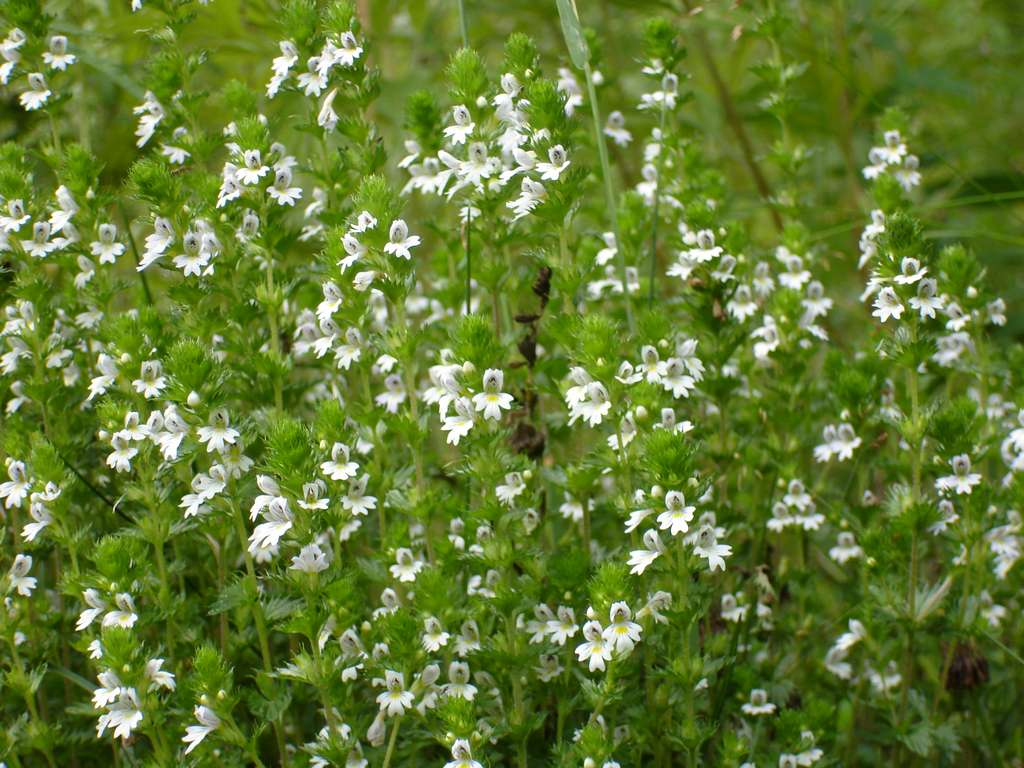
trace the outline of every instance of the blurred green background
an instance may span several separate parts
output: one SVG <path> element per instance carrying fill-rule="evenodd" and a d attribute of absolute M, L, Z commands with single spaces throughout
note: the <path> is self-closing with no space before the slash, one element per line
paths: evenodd
<path fill-rule="evenodd" d="M 977 251 L 1009 305 L 1009 325 L 1001 332 L 1020 340 L 1024 337 L 1024 316 L 1014 311 L 1024 300 L 1021 260 L 1024 249 L 1024 3 L 1020 0 L 779 0 L 791 23 L 782 37 L 784 59 L 808 64 L 795 86 L 798 103 L 791 130 L 814 152 L 809 169 L 815 195 L 806 222 L 829 255 L 830 281 L 842 313 L 854 310 L 864 279 L 854 274 L 857 238 L 870 208 L 859 172 L 877 135 L 877 118 L 889 107 L 900 107 L 911 119 L 910 149 L 920 155 L 925 183 L 915 194 L 927 216 L 927 235 L 938 244 L 962 239 Z M 765 40 L 749 32 L 768 4 L 735 0 L 667 2 L 576 0 L 583 23 L 594 30 L 605 85 L 601 89 L 602 109 L 622 108 L 637 139 L 645 137 L 654 121 L 634 110 L 642 87 L 639 62 L 643 22 L 654 14 L 674 20 L 690 53 L 685 65 L 695 97 L 680 108 L 679 119 L 703 132 L 705 149 L 729 178 L 735 210 L 748 217 L 760 243 L 771 245 L 774 233 L 723 111 L 700 40 L 720 72 L 762 162 L 778 133 L 777 123 L 759 107 L 761 84 L 750 70 L 770 54 Z M 146 57 L 164 16 L 150 7 L 132 15 L 128 0 L 52 3 L 45 6 L 80 57 L 73 99 L 78 137 L 104 159 L 108 180 L 117 184 L 135 156 L 131 107 L 142 98 Z M 372 113 L 396 161 L 401 154 L 403 107 L 410 92 L 429 87 L 444 104 L 443 70 L 449 56 L 461 43 L 457 0 L 359 0 L 372 62 L 382 69 L 384 90 Z M 279 4 L 257 0 L 212 0 L 182 34 L 184 49 L 209 51 L 200 81 L 214 94 L 227 79 L 241 78 L 261 92 L 277 49 Z M 525 31 L 537 40 L 548 76 L 567 63 L 554 0 L 464 0 L 470 44 L 482 51 L 497 77 L 503 41 L 510 32 Z M 23 141 L 34 131 L 49 131 L 47 124 L 17 107 L 16 94 L 7 88 L 0 98 L 0 132 L 5 140 Z M 639 140 L 617 161 L 625 186 L 639 180 Z M 212 98 L 210 127 L 223 124 Z M 761 162 L 770 183 L 776 168 Z"/>

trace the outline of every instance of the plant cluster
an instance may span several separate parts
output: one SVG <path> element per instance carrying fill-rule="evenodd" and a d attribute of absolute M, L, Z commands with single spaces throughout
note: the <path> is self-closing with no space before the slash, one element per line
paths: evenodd
<path fill-rule="evenodd" d="M 364 8 L 344 1 L 270 3 L 276 37 L 248 40 L 246 69 L 218 69 L 217 53 L 185 42 L 216 8 L 174 0 L 132 0 L 145 60 L 103 62 L 103 49 L 67 17 L 30 0 L 5 3 L 0 84 L 21 128 L 0 150 L 0 459 L 0 766 L 257 766 L 771 766 L 1010 763 L 1024 754 L 1016 694 L 1024 683 L 1019 603 L 1024 492 L 1024 356 L 999 333 L 1009 311 L 968 246 L 929 238 L 922 194 L 930 170 L 910 117 L 894 109 L 880 115 L 858 173 L 864 201 L 858 238 L 840 253 L 823 248 L 808 224 L 808 210 L 830 204 L 816 182 L 815 148 L 799 129 L 797 84 L 809 70 L 783 43 L 798 11 L 770 0 L 729 11 L 767 53 L 754 69 L 760 117 L 771 120 L 774 142 L 748 158 L 761 195 L 755 210 L 742 206 L 687 110 L 694 97 L 686 38 L 710 56 L 698 14 L 648 19 L 634 72 L 606 67 L 607 35 L 583 26 L 573 0 L 550 3 L 562 47 L 549 52 L 518 31 L 491 57 L 472 48 L 472 25 L 431 89 L 411 92 L 399 127 L 380 117 L 383 80 Z M 76 103 L 83 92 L 104 87 L 111 70 L 124 82 L 136 139 L 131 167 L 111 174 L 106 147 Z"/>

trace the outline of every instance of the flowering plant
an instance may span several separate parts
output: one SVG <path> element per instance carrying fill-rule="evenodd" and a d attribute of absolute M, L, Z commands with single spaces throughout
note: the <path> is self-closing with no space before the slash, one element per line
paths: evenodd
<path fill-rule="evenodd" d="M 846 119 L 845 171 L 798 108 L 819 62 L 802 63 L 797 9 L 771 0 L 668 17 L 634 10 L 629 71 L 587 7 L 560 0 L 545 9 L 553 30 L 506 33 L 499 53 L 458 3 L 461 37 L 397 108 L 391 58 L 443 4 L 259 3 L 117 0 L 105 11 L 12 0 L 4 5 L 0 73 L 11 140 L 0 146 L 0 459 L 0 766 L 173 766 L 591 766 L 907 764 L 921 759 L 998 765 L 1021 757 L 1021 582 L 1024 422 L 1020 351 L 1005 332 L 1008 312 L 980 256 L 928 227 L 943 188 L 914 118 L 893 109 Z M 751 95 L 736 94 L 718 64 L 717 38 L 756 52 Z M 706 96 L 737 138 L 742 167 L 716 154 L 721 138 L 694 117 Z M 853 225 L 823 227 L 820 210 L 839 194 L 853 195 Z M 100 104 L 131 127 L 131 138 L 105 119 Z"/>

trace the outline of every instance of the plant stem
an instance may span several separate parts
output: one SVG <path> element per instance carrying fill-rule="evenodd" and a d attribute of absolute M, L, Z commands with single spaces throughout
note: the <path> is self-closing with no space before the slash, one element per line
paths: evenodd
<path fill-rule="evenodd" d="M 467 212 L 465 234 L 466 281 L 465 300 L 465 314 L 468 316 L 471 312 L 472 255 L 471 242 L 472 218 L 472 202 L 467 203 Z"/>
<path fill-rule="evenodd" d="M 270 347 L 274 357 L 275 368 L 280 364 L 281 353 L 277 313 L 278 309 L 274 294 L 275 287 L 272 261 L 268 261 L 267 268 L 267 278 L 266 283 L 268 298 L 268 317 L 270 336 Z M 275 369 L 273 378 L 274 382 L 274 394 L 275 408 L 279 413 L 283 412 L 283 393 L 280 372 Z"/>
<path fill-rule="evenodd" d="M 727 121 L 737 138 L 746 165 L 762 198 L 770 203 L 773 195 L 771 188 L 756 160 L 751 141 L 741 118 L 738 113 L 730 91 L 720 72 L 708 41 L 702 30 L 698 28 L 692 32 L 698 48 L 710 75 Z M 771 206 L 769 210 L 776 229 L 781 232 L 783 228 L 782 218 L 775 207 Z M 692 0 L 683 0 L 684 7 L 689 11 L 693 11 Z"/>
<path fill-rule="evenodd" d="M 653 306 L 655 295 L 655 287 L 657 263 L 657 236 L 659 212 L 660 193 L 661 189 L 660 185 L 664 162 L 665 147 L 664 142 L 664 132 L 666 112 L 666 106 L 663 98 L 661 105 L 659 125 L 659 150 L 657 160 L 651 236 L 648 302 L 649 307 Z"/>
<path fill-rule="evenodd" d="M 635 321 L 627 281 L 624 243 L 620 235 L 615 195 L 607 146 L 604 135 L 596 91 L 589 62 L 584 67 L 588 96 L 590 102 L 595 138 L 597 144 L 602 171 L 608 216 L 615 238 L 617 255 L 620 269 L 628 328 L 631 334 L 635 331 Z"/>
<path fill-rule="evenodd" d="M 262 606 L 259 599 L 258 587 L 253 558 L 246 545 L 247 535 L 241 509 L 237 504 L 231 504 L 237 534 L 239 538 L 239 543 L 243 553 L 252 600 L 251 609 L 258 636 L 263 666 L 263 671 L 269 675 L 273 673 L 273 664 L 269 644 L 269 638 Z M 273 721 L 273 727 L 277 743 L 280 759 L 283 766 L 288 763 L 283 733 L 279 717 Z"/>
<path fill-rule="evenodd" d="M 398 717 L 395 721 L 388 743 L 383 763 L 382 764 L 382 768 L 389 768 L 393 755 L 396 743 L 398 733 L 402 717 Z"/>
<path fill-rule="evenodd" d="M 461 37 L 463 48 L 469 48 L 468 35 L 468 30 L 465 9 L 465 4 L 464 0 L 457 0 L 458 12 Z"/>

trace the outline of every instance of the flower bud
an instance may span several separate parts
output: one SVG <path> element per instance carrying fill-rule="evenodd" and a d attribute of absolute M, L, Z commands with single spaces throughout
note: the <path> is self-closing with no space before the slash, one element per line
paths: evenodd
<path fill-rule="evenodd" d="M 201 401 L 200 395 L 197 392 L 193 391 L 189 393 L 186 401 L 188 406 L 193 408 L 199 405 Z"/>

